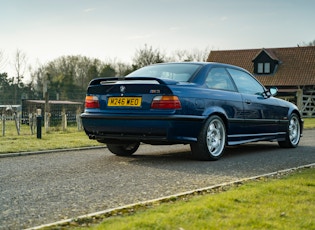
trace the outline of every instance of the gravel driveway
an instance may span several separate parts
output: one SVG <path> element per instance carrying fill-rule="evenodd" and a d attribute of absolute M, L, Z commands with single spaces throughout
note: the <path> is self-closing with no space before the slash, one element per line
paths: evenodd
<path fill-rule="evenodd" d="M 191 158 L 189 146 L 180 145 L 168 146 L 158 146 L 142 145 L 135 155 L 131 157 L 118 157 L 112 154 L 105 148 L 94 150 L 75 151 L 36 155 L 15 157 L 0 158 L 0 229 L 23 229 L 106 209 L 174 194 L 243 178 L 313 163 L 315 162 L 315 144 L 314 140 L 315 130 L 306 130 L 298 148 L 294 149 L 279 149 L 277 143 L 257 143 L 228 148 L 223 158 L 215 162 L 204 162 L 196 161 Z"/>

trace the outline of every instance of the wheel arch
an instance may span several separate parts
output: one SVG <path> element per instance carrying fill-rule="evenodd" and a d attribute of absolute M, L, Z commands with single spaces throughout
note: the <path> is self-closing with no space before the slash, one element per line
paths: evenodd
<path fill-rule="evenodd" d="M 304 125 L 304 121 L 300 112 L 298 109 L 293 109 L 291 110 L 290 110 L 288 114 L 288 119 L 292 114 L 296 114 L 298 116 L 300 124 L 301 129 L 300 131 L 302 136 Z"/>
<path fill-rule="evenodd" d="M 222 108 L 217 106 L 212 106 L 214 107 L 210 107 L 205 110 L 203 115 L 207 118 L 203 121 L 206 122 L 207 119 L 212 116 L 215 115 L 219 116 L 223 121 L 225 126 L 226 132 L 227 134 L 228 132 L 228 117 L 226 112 Z"/>
<path fill-rule="evenodd" d="M 227 119 L 225 115 L 224 117 L 224 112 L 220 111 L 214 111 L 211 113 L 209 113 L 205 120 L 202 128 L 198 136 L 196 143 L 190 143 L 191 150 L 196 159 L 201 160 L 212 160 L 210 161 L 218 160 L 222 156 L 227 145 Z"/>

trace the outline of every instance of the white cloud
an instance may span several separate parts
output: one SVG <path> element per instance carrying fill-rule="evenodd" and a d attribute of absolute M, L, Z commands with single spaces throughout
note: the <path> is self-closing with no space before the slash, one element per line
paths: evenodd
<path fill-rule="evenodd" d="M 94 8 L 87 8 L 83 10 L 85 11 L 83 12 L 87 13 L 97 10 Z"/>
<path fill-rule="evenodd" d="M 182 29 L 183 28 L 179 27 L 173 26 L 175 27 L 170 27 L 169 30 L 172 31 L 178 31 Z"/>
<path fill-rule="evenodd" d="M 220 16 L 220 21 L 227 21 L 228 19 L 228 17 L 226 16 L 222 16 L 221 18 Z"/>
<path fill-rule="evenodd" d="M 138 40 L 147 39 L 153 37 L 152 33 L 148 33 L 150 34 L 136 35 L 127 37 L 126 40 Z"/>

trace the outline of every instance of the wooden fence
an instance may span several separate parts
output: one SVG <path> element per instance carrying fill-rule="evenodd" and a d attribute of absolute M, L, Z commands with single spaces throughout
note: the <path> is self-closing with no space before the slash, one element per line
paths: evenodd
<path fill-rule="evenodd" d="M 302 99 L 303 104 L 301 110 L 302 116 L 308 118 L 315 117 L 315 95 L 307 95 L 303 94 Z"/>

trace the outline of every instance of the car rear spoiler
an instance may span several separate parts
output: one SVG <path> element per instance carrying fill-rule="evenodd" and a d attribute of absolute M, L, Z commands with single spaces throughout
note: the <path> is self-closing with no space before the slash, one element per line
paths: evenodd
<path fill-rule="evenodd" d="M 90 81 L 89 86 L 95 85 L 108 84 L 114 84 L 118 82 L 129 81 L 155 81 L 163 85 L 174 85 L 178 83 L 179 82 L 174 80 L 168 79 L 163 79 L 151 77 L 116 77 L 112 78 L 97 78 Z"/>

